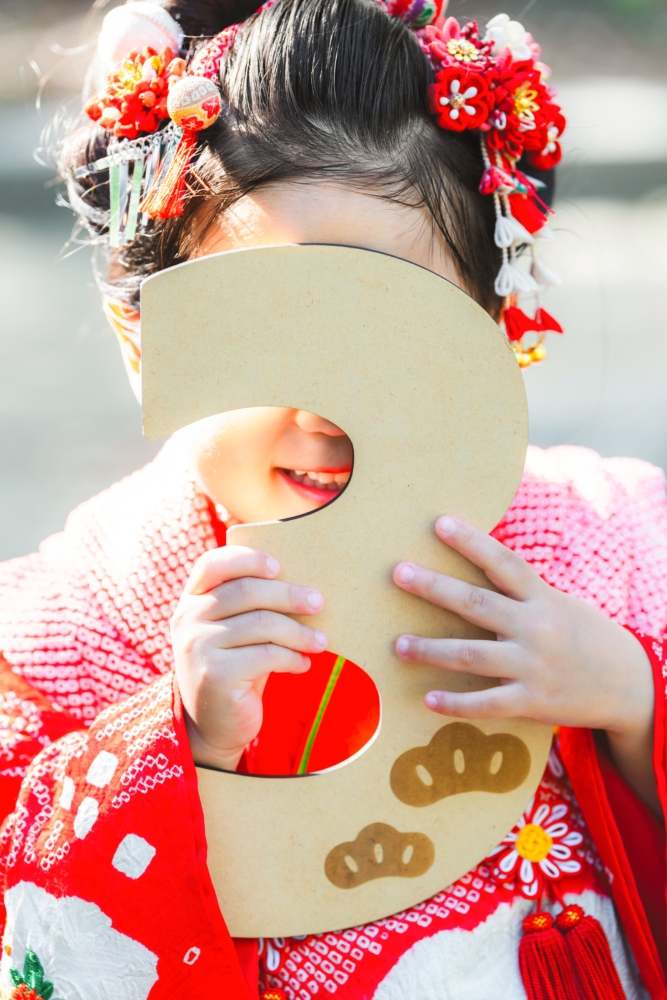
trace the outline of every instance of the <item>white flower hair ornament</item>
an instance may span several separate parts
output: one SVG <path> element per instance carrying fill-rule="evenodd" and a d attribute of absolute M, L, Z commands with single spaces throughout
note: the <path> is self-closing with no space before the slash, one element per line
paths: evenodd
<path fill-rule="evenodd" d="M 159 3 L 148 0 L 131 0 L 124 5 L 113 9 L 105 17 L 103 27 L 98 40 L 97 53 L 103 65 L 109 70 L 117 64 L 123 62 L 133 50 L 138 51 L 149 45 L 158 52 L 167 47 L 178 53 L 182 47 L 184 39 L 183 29 Z"/>
<path fill-rule="evenodd" d="M 377 0 L 388 15 L 402 20 L 413 30 L 434 71 L 429 96 L 431 111 L 439 128 L 457 132 L 472 131 L 478 134 L 484 166 L 479 191 L 493 198 L 496 213 L 495 242 L 502 254 L 494 289 L 503 301 L 500 321 L 522 368 L 546 357 L 544 338 L 548 331 L 563 333 L 560 325 L 541 305 L 540 288 L 560 283 L 560 279 L 537 260 L 536 240 L 554 237 L 547 224 L 552 211 L 538 195 L 545 183 L 519 168 L 519 164 L 549 172 L 561 159 L 560 138 L 567 124 L 548 81 L 551 70 L 540 61 L 540 48 L 520 23 L 501 13 L 488 22 L 483 35 L 474 20 L 461 26 L 454 17 L 444 18 L 444 0 Z M 229 26 L 199 49 L 192 59 L 182 48 L 184 39 L 181 27 L 158 2 L 132 0 L 105 16 L 98 45 L 98 62 L 108 68 L 105 88 L 87 101 L 84 109 L 92 120 L 113 134 L 105 157 L 76 171 L 75 177 L 108 170 L 110 191 L 109 246 L 118 247 L 133 240 L 152 220 L 182 215 L 191 161 L 201 132 L 216 122 L 221 110 L 220 67 L 242 25 Z M 518 306 L 520 295 L 534 296 L 535 304 L 532 317 Z M 530 247 L 531 270 L 522 267 L 518 259 L 523 247 Z M 260 14 L 280 0 L 268 0 L 256 13 Z"/>

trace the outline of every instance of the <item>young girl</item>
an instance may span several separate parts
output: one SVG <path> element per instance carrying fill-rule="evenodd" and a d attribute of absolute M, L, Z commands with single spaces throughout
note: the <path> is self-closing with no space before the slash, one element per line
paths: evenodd
<path fill-rule="evenodd" d="M 38 553 L 1 567 L 2 731 L 6 923 L 0 977 L 5 997 L 151 999 L 206 996 L 360 1000 L 666 997 L 663 811 L 667 796 L 661 635 L 667 627 L 667 510 L 661 473 L 637 460 L 604 460 L 584 449 L 531 450 L 517 498 L 490 538 L 442 513 L 437 536 L 482 568 L 499 593 L 478 589 L 405 561 L 395 568 L 394 584 L 498 635 L 499 643 L 396 636 L 396 654 L 402 661 L 502 678 L 502 685 L 479 693 L 430 692 L 428 708 L 458 718 L 530 717 L 561 728 L 542 781 L 518 826 L 469 875 L 407 911 L 367 926 L 287 940 L 231 940 L 211 884 L 194 764 L 258 774 L 296 774 L 330 767 L 362 749 L 378 727 L 378 698 L 362 672 L 345 665 L 319 729 L 312 726 L 335 661 L 325 636 L 288 616 L 318 614 L 327 594 L 275 579 L 281 569 L 271 554 L 224 545 L 226 525 L 300 515 L 338 496 L 350 476 L 353 448 L 343 429 L 304 410 L 261 408 L 211 417 L 177 433 L 150 465 L 79 508 Z M 529 320 L 511 297 L 522 281 L 515 248 L 545 223 L 543 207 L 517 159 L 528 150 L 530 176 L 555 164 L 562 122 L 532 40 L 515 21 L 496 17 L 485 32 L 446 21 L 433 0 L 277 0 L 254 13 L 242 0 L 169 0 L 163 5 L 134 1 L 107 16 L 90 78 L 86 124 L 79 123 L 64 146 L 62 168 L 73 207 L 84 223 L 111 243 L 108 269 L 101 276 L 106 307 L 136 389 L 141 365 L 138 289 L 143 277 L 183 260 L 224 250 L 289 243 L 332 243 L 378 250 L 424 266 L 461 286 L 504 325 L 523 365 L 544 355 L 541 346 L 524 349 L 521 332 L 555 328 L 543 309 Z M 178 86 L 201 75 L 205 102 L 181 117 L 183 137 L 167 121 L 182 112 Z M 160 155 L 173 165 L 155 178 Z"/>

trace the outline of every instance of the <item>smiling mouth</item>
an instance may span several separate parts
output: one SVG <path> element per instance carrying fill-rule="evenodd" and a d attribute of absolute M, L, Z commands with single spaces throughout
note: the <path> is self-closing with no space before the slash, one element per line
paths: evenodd
<path fill-rule="evenodd" d="M 349 481 L 351 470 L 334 471 L 323 471 L 279 469 L 282 475 L 295 485 L 310 490 L 322 491 L 327 493 L 334 494 L 342 491 Z"/>

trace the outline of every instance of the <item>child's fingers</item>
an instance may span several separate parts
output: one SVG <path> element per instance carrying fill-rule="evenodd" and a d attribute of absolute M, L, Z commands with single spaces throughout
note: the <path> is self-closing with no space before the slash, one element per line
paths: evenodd
<path fill-rule="evenodd" d="M 280 569 L 279 563 L 267 553 L 241 546 L 227 546 L 207 551 L 196 562 L 185 587 L 185 592 L 195 595 L 202 595 L 230 580 L 242 577 L 256 577 L 271 579 L 276 577 Z"/>
<path fill-rule="evenodd" d="M 531 596 L 539 582 L 539 578 L 532 568 L 518 555 L 489 535 L 454 518 L 446 516 L 438 519 L 435 528 L 437 535 L 450 546 L 483 570 L 491 582 L 505 594 L 517 600 L 526 600 Z"/>
<path fill-rule="evenodd" d="M 461 693 L 441 691 L 431 691 L 426 695 L 424 700 L 427 707 L 438 714 L 460 718 L 478 719 L 489 718 L 514 718 L 526 714 L 526 705 L 525 692 L 519 683 L 509 683 L 480 691 Z"/>
<path fill-rule="evenodd" d="M 506 635 L 513 634 L 518 624 L 521 605 L 515 601 L 488 589 L 474 586 L 458 579 L 409 563 L 400 563 L 395 569 L 393 575 L 394 582 L 401 588 L 434 604 L 457 613 L 464 619 L 489 631 Z"/>
<path fill-rule="evenodd" d="M 403 635 L 396 642 L 396 651 L 399 657 L 405 661 L 484 676 L 511 679 L 518 677 L 521 672 L 517 656 L 519 649 L 513 642 L 499 642 L 480 640 L 442 639 L 430 639 L 409 635 Z"/>
<path fill-rule="evenodd" d="M 320 592 L 309 588 L 288 584 L 281 581 L 263 579 L 255 577 L 241 577 L 218 586 L 203 597 L 196 598 L 200 605 L 197 616 L 210 621 L 220 620 L 244 613 L 262 609 L 287 614 L 310 615 L 316 614 L 322 610 L 324 601 Z"/>
<path fill-rule="evenodd" d="M 217 625 L 216 647 L 220 649 L 235 649 L 243 646 L 270 644 L 286 647 L 299 652 L 316 654 L 325 650 L 328 637 L 322 632 L 310 628 L 284 615 L 262 609 L 226 619 Z"/>
<path fill-rule="evenodd" d="M 223 689 L 240 681 L 252 682 L 265 677 L 270 673 L 304 673 L 310 668 L 311 661 L 308 656 L 287 647 L 270 643 L 244 646 L 226 653 L 218 662 L 212 670 L 210 680 Z"/>

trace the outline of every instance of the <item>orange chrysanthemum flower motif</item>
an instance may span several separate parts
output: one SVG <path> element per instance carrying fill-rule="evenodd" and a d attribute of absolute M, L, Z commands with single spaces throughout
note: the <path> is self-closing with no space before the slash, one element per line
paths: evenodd
<path fill-rule="evenodd" d="M 24 983 L 14 988 L 9 996 L 11 1000 L 39 1000 L 39 996 L 35 989 L 29 987 Z"/>
<path fill-rule="evenodd" d="M 541 803 L 533 800 L 526 812 L 517 825 L 489 855 L 489 859 L 493 859 L 495 877 L 506 883 L 518 880 L 521 893 L 530 898 L 535 898 L 542 890 L 545 879 L 556 880 L 566 875 L 574 875 L 581 871 L 583 864 L 573 856 L 573 849 L 583 842 L 583 834 L 575 829 L 571 820 L 568 816 L 570 807 L 564 801 L 553 804 Z"/>

